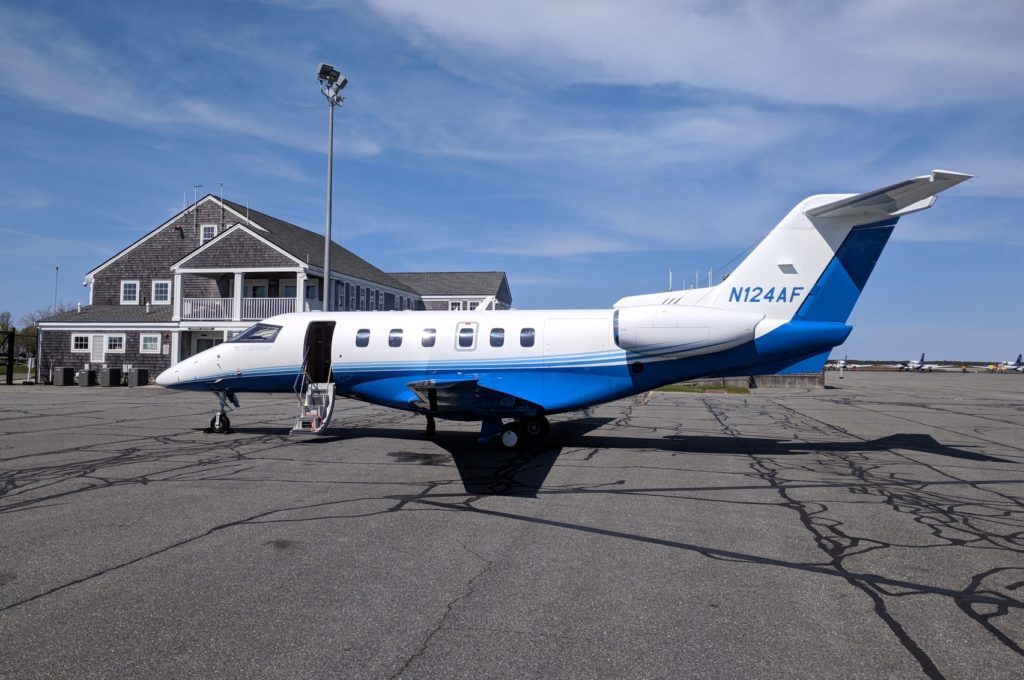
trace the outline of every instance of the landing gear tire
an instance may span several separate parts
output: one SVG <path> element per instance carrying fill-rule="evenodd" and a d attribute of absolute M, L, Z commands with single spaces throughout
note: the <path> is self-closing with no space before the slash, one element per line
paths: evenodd
<path fill-rule="evenodd" d="M 543 416 L 538 416 L 527 417 L 521 421 L 521 425 L 523 433 L 529 440 L 540 440 L 546 437 L 550 429 L 550 425 L 547 419 Z"/>
<path fill-rule="evenodd" d="M 215 414 L 210 422 L 210 431 L 214 433 L 227 433 L 230 428 L 230 421 L 226 415 L 220 414 Z"/>
<path fill-rule="evenodd" d="M 522 428 L 516 423 L 509 423 L 504 425 L 499 440 L 501 448 L 510 451 L 515 451 L 520 449 L 524 442 L 524 436 Z"/>

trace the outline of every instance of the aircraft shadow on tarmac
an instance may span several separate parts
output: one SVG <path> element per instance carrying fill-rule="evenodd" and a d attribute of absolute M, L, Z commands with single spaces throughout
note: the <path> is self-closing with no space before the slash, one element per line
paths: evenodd
<path fill-rule="evenodd" d="M 945 445 L 939 442 L 932 435 L 913 433 L 892 435 L 872 440 L 833 442 L 826 441 L 810 442 L 798 442 L 764 438 L 669 435 L 666 440 L 678 443 L 679 451 L 695 453 L 719 453 L 775 456 L 782 455 L 804 455 L 814 453 L 862 453 L 879 452 L 899 449 L 931 454 L 963 460 L 982 462 L 1013 463 L 1018 462 L 978 452 Z M 608 446 L 623 446 L 620 442 L 613 439 Z M 676 448 L 663 446 L 658 448 Z"/>
<path fill-rule="evenodd" d="M 454 462 L 466 492 L 472 495 L 499 495 L 535 498 L 563 449 L 568 446 L 575 446 L 582 436 L 611 422 L 611 418 L 585 418 L 575 420 L 553 423 L 548 437 L 542 445 L 528 445 L 519 451 L 507 451 L 479 444 L 476 433 L 439 430 L 430 440 L 449 454 L 396 451 L 387 454 L 397 462 L 427 465 L 446 465 L 449 459 Z M 412 440 L 423 440 L 423 435 L 405 430 L 383 430 L 368 428 L 347 430 L 339 439 L 366 437 Z"/>
<path fill-rule="evenodd" d="M 761 455 L 766 456 L 881 452 L 900 449 L 977 462 L 1013 463 L 1014 461 L 942 444 L 928 434 L 898 434 L 867 441 L 834 441 L 800 442 L 777 439 L 721 435 L 670 435 L 660 438 L 620 436 L 621 428 L 605 433 L 593 433 L 613 419 L 592 417 L 554 423 L 543 446 L 526 447 L 523 451 L 506 451 L 479 444 L 474 432 L 440 430 L 429 440 L 449 454 L 399 450 L 387 453 L 395 462 L 433 466 L 447 465 L 449 460 L 454 462 L 466 492 L 472 495 L 496 495 L 536 497 L 563 449 L 569 447 L 659 450 L 683 454 Z M 407 429 L 355 427 L 328 436 L 308 439 L 304 445 L 325 445 L 335 442 L 363 438 L 374 438 L 398 441 L 425 441 L 421 433 Z M 267 433 L 264 429 L 239 428 L 236 432 Z"/>

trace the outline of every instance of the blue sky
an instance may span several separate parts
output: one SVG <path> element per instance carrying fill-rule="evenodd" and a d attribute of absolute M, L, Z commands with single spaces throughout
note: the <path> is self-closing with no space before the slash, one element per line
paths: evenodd
<path fill-rule="evenodd" d="M 623 295 L 664 290 L 670 266 L 677 286 L 712 267 L 718 270 L 772 227 L 800 199 L 810 194 L 864 191 L 939 168 L 974 173 L 977 178 L 942 195 L 933 209 L 903 219 L 850 320 L 857 328 L 837 354 L 861 358 L 1005 359 L 1024 351 L 1024 324 L 1019 313 L 1024 237 L 1024 3 L 995 1 L 683 2 L 376 0 L 276 0 L 265 2 L 0 2 L 0 235 L 6 257 L 0 272 L 0 307 L 20 316 L 54 302 L 54 266 L 60 267 L 57 297 L 64 304 L 87 300 L 83 274 L 178 211 L 195 184 L 262 211 L 318 231 L 323 225 L 326 109 L 314 76 L 319 61 L 334 63 L 351 80 L 336 121 L 335 238 L 385 270 L 505 269 L 519 308 L 606 307 Z"/>

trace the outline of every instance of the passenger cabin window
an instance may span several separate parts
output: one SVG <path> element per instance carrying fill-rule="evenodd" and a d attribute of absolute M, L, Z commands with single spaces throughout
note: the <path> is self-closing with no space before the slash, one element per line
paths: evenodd
<path fill-rule="evenodd" d="M 474 329 L 470 327 L 464 327 L 459 330 L 458 339 L 458 348 L 468 349 L 473 347 L 474 341 Z"/>
<path fill-rule="evenodd" d="M 423 347 L 434 347 L 436 340 L 436 329 L 432 328 L 428 328 L 423 330 L 421 342 Z"/>
<path fill-rule="evenodd" d="M 490 335 L 490 345 L 493 347 L 502 347 L 504 343 L 504 339 L 505 333 L 504 329 L 500 328 L 496 328 L 491 330 Z"/>
<path fill-rule="evenodd" d="M 535 329 L 531 328 L 522 328 L 520 336 L 520 343 L 522 347 L 533 347 L 535 342 Z"/>
<path fill-rule="evenodd" d="M 358 347 L 367 347 L 369 342 L 370 336 L 370 329 L 359 329 L 356 334 L 355 345 Z"/>
<path fill-rule="evenodd" d="M 243 343 L 272 343 L 274 342 L 282 327 L 276 325 L 261 323 L 257 323 L 226 342 Z"/>
<path fill-rule="evenodd" d="M 402 329 L 392 329 L 389 333 L 389 347 L 400 347 L 402 343 L 403 333 Z"/>

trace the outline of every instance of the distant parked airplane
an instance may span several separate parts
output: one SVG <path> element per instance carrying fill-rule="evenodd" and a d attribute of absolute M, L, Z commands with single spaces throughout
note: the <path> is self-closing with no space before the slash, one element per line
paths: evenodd
<path fill-rule="evenodd" d="M 1000 372 L 1015 371 L 1024 373 L 1024 363 L 1022 363 L 1022 359 L 1024 359 L 1024 354 L 1018 354 L 1017 360 L 1000 362 L 979 367 L 977 368 L 984 368 L 991 372 Z"/>
<path fill-rule="evenodd" d="M 848 361 L 848 356 L 844 356 L 844 359 L 827 363 L 825 366 L 826 370 L 856 370 L 873 366 L 873 364 L 862 364 L 852 363 Z"/>
<path fill-rule="evenodd" d="M 434 417 L 481 421 L 480 441 L 496 441 L 510 450 L 547 433 L 549 415 L 576 410 L 692 378 L 775 373 L 784 369 L 819 371 L 833 348 L 843 343 L 852 329 L 846 321 L 899 217 L 932 206 L 936 194 L 970 178 L 967 174 L 939 171 L 858 195 L 818 195 L 801 201 L 720 284 L 706 288 L 626 297 L 609 310 L 381 312 L 315 312 L 284 314 L 262 321 L 231 340 L 194 355 L 164 371 L 156 380 L 163 387 L 216 392 L 220 405 L 209 426 L 218 433 L 229 430 L 228 411 L 238 392 L 295 392 L 301 405 L 294 432 L 322 432 L 333 414 L 336 394 L 427 415 L 430 432 Z"/>
<path fill-rule="evenodd" d="M 910 360 L 892 365 L 900 371 L 926 371 L 931 372 L 942 367 L 936 364 L 924 364 L 925 354 L 923 352 L 919 360 Z"/>

